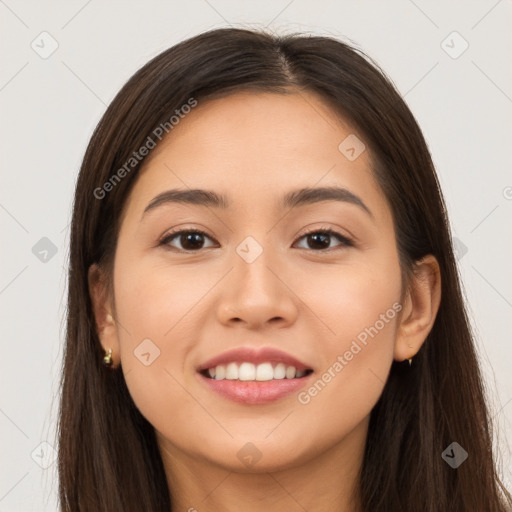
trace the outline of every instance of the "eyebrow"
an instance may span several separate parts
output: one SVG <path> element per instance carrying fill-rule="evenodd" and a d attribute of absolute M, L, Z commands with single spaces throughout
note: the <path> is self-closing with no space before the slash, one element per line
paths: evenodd
<path fill-rule="evenodd" d="M 283 197 L 281 205 L 284 209 L 297 207 L 327 201 L 337 201 L 352 204 L 359 207 L 369 215 L 373 219 L 373 214 L 361 198 L 345 188 L 333 186 L 329 187 L 309 188 L 304 188 L 292 191 L 288 193 Z M 200 189 L 190 189 L 184 190 L 176 189 L 172 189 L 161 193 L 154 197 L 146 207 L 142 215 L 141 220 L 147 212 L 155 209 L 160 206 L 171 203 L 187 204 L 219 208 L 224 209 L 228 209 L 230 205 L 230 201 L 225 195 L 219 194 L 213 191 Z"/>

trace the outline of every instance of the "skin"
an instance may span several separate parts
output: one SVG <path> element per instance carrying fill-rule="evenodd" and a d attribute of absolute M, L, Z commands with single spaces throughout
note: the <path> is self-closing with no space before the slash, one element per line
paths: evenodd
<path fill-rule="evenodd" d="M 176 510 L 191 511 L 360 511 L 357 486 L 371 410 L 381 395 L 393 359 L 400 361 L 415 356 L 432 327 L 439 305 L 441 291 L 438 262 L 430 255 L 418 263 L 417 276 L 403 293 L 393 220 L 386 199 L 371 174 L 369 150 L 350 162 L 337 147 L 354 129 L 338 118 L 315 94 L 240 93 L 198 104 L 149 155 L 124 208 L 114 265 L 114 298 L 105 293 L 105 277 L 95 264 L 89 270 L 89 282 L 99 336 L 104 349 L 112 348 L 114 365 L 121 364 L 133 401 L 155 429 Z M 243 346 L 279 348 L 308 364 L 319 378 L 350 346 L 360 332 L 374 324 L 396 302 L 403 308 L 308 404 L 299 403 L 297 393 L 263 406 L 234 403 L 209 390 L 197 377 L 196 366 L 231 348 Z M 363 200 L 373 215 L 353 204 L 329 201 L 284 210 L 277 206 L 280 198 L 293 189 L 331 185 L 344 186 Z M 203 188 L 227 195 L 233 206 L 226 210 L 198 205 L 168 204 L 152 210 L 141 219 L 145 207 L 157 194 L 172 188 Z M 157 244 L 172 228 L 207 231 L 198 248 L 185 252 L 179 235 L 165 247 Z M 351 247 L 330 236 L 330 249 L 322 249 L 303 234 L 326 226 L 355 241 Z M 248 235 L 256 239 L 264 252 L 250 264 L 236 253 L 236 248 Z M 160 355 L 147 367 L 133 353 L 147 337 L 160 349 Z M 236 454 L 251 441 L 262 456 L 249 468 Z"/>

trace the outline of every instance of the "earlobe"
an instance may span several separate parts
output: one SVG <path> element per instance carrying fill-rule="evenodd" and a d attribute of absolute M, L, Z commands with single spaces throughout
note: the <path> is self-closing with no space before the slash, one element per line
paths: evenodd
<path fill-rule="evenodd" d="M 116 324 L 111 305 L 110 297 L 108 297 L 105 279 L 98 264 L 94 264 L 89 268 L 88 275 L 89 293 L 91 301 L 96 329 L 99 338 L 102 346 L 106 353 L 112 348 L 112 359 L 114 359 L 116 354 L 119 354 Z"/>
<path fill-rule="evenodd" d="M 441 296 L 441 278 L 439 265 L 434 255 L 427 255 L 416 263 L 410 285 L 404 301 L 404 306 L 397 332 L 394 351 L 394 360 L 401 361 L 413 357 L 420 349 L 432 328 L 439 308 Z"/>

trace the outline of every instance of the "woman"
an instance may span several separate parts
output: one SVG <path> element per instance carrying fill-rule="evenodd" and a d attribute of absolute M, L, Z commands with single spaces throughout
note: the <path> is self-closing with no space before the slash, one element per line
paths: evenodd
<path fill-rule="evenodd" d="M 363 53 L 328 37 L 276 36 L 249 30 L 219 29 L 186 40 L 151 60 L 127 82 L 104 114 L 88 146 L 77 182 L 71 233 L 68 316 L 59 429 L 60 498 L 63 511 L 289 510 L 328 511 L 506 511 L 512 499 L 498 478 L 492 453 L 492 432 L 481 375 L 461 293 L 444 203 L 428 149 L 415 119 L 384 73 Z"/>

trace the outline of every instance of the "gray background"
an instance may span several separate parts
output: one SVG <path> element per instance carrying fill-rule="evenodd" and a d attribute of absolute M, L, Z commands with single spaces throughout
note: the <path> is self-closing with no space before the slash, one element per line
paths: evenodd
<path fill-rule="evenodd" d="M 428 2 L 424 0 L 369 1 L 269 0 L 255 2 L 227 0 L 157 1 L 65 1 L 59 2 L 0 0 L 2 64 L 0 71 L 1 147 L 0 227 L 1 231 L 0 301 L 2 356 L 0 362 L 0 512 L 56 511 L 55 421 L 58 402 L 56 397 L 63 343 L 69 222 L 75 180 L 85 147 L 99 118 L 124 82 L 153 56 L 177 42 L 205 30 L 220 26 L 268 27 L 283 32 L 302 31 L 333 36 L 356 43 L 380 63 L 405 98 L 423 130 L 433 156 L 447 202 L 453 232 L 458 241 L 459 262 L 491 404 L 491 412 L 496 424 L 496 451 L 500 453 L 504 477 L 510 490 L 512 430 L 511 319 L 512 303 L 511 274 L 512 249 L 510 223 L 512 206 L 511 141 L 512 117 L 511 0 Z"/>

